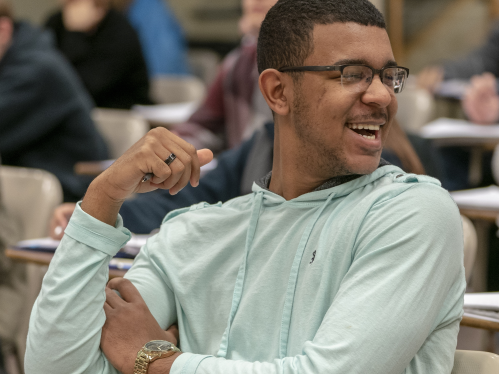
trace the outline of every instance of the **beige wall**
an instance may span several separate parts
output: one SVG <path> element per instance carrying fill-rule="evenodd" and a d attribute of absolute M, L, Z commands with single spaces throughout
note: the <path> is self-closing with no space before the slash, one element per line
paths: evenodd
<path fill-rule="evenodd" d="M 41 24 L 53 10 L 56 6 L 57 8 L 58 0 L 10 0 L 13 6 L 16 18 L 21 19 L 26 19 L 37 24 Z"/>
<path fill-rule="evenodd" d="M 379 10 L 385 14 L 385 0 L 370 0 Z"/>

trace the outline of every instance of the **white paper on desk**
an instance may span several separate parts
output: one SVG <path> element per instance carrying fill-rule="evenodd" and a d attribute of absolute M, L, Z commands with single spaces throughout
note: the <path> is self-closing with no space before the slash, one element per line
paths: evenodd
<path fill-rule="evenodd" d="M 492 185 L 488 187 L 466 190 L 451 192 L 452 197 L 460 209 L 461 208 L 473 209 L 498 210 L 499 212 L 499 186 Z"/>
<path fill-rule="evenodd" d="M 132 110 L 144 118 L 149 121 L 164 123 L 169 124 L 174 124 L 186 122 L 199 106 L 199 102 L 185 102 L 187 103 L 167 104 L 146 106 L 140 105 L 136 105 L 132 107 Z"/>
<path fill-rule="evenodd" d="M 16 243 L 15 247 L 21 249 L 32 250 L 51 251 L 55 251 L 58 246 L 61 242 L 59 240 L 55 240 L 47 237 L 48 238 L 41 238 L 21 241 Z"/>
<path fill-rule="evenodd" d="M 466 293 L 464 297 L 464 308 L 470 308 L 488 310 L 499 311 L 499 292 L 489 292 L 487 293 Z"/>
<path fill-rule="evenodd" d="M 464 120 L 444 118 L 440 118 L 434 121 L 433 121 L 426 125 L 420 130 L 420 134 L 423 138 L 432 139 L 459 138 L 495 138 L 499 139 L 499 125 L 480 125 Z"/>
<path fill-rule="evenodd" d="M 132 234 L 132 236 L 128 243 L 122 248 L 122 251 L 131 255 L 136 256 L 139 252 L 142 246 L 145 245 L 147 240 L 150 236 L 149 234 L 142 234 L 140 235 L 136 234 Z"/>
<path fill-rule="evenodd" d="M 442 82 L 435 91 L 435 95 L 442 97 L 455 99 L 460 100 L 463 96 L 466 90 L 470 84 L 469 80 L 452 79 L 448 80 Z"/>

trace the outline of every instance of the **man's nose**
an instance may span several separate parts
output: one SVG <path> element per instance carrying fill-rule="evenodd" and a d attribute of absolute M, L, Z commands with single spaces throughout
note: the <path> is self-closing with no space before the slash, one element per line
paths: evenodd
<path fill-rule="evenodd" d="M 391 102 L 393 98 L 392 94 L 389 89 L 381 80 L 380 76 L 376 74 L 373 79 L 370 85 L 363 95 L 362 100 L 365 104 L 372 105 L 376 105 L 383 108 L 388 106 Z"/>

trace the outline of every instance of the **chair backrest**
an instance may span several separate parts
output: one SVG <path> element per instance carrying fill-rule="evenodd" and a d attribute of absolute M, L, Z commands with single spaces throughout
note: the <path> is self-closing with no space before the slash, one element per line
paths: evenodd
<path fill-rule="evenodd" d="M 496 146 L 494 151 L 493 154 L 491 167 L 492 169 L 492 174 L 494 179 L 497 185 L 498 184 L 499 186 L 499 145 L 497 146 Z"/>
<path fill-rule="evenodd" d="M 168 104 L 186 102 L 195 102 L 200 103 L 206 97 L 206 86 L 200 78 L 193 76 L 169 76 L 168 75 L 155 77 L 151 80 L 150 95 L 153 100 L 159 104 Z"/>
<path fill-rule="evenodd" d="M 219 55 L 215 52 L 211 50 L 207 49 L 190 49 L 188 52 L 188 58 L 191 69 L 194 75 L 198 77 L 203 81 L 206 86 L 209 86 L 214 80 L 218 71 L 219 66 L 221 60 Z"/>
<path fill-rule="evenodd" d="M 135 143 L 147 133 L 150 128 L 149 124 L 142 118 L 136 114 L 126 110 L 97 108 L 92 111 L 92 116 L 97 128 L 105 140 L 108 146 L 111 158 L 118 158 Z"/>
<path fill-rule="evenodd" d="M 495 374 L 499 373 L 499 355 L 487 352 L 457 350 L 454 359 L 454 366 L 451 374 Z"/>
<path fill-rule="evenodd" d="M 52 174 L 44 170 L 3 166 L 0 169 L 0 179 L 3 203 L 6 209 L 22 226 L 22 238 L 27 239 L 38 238 L 47 236 L 49 222 L 54 209 L 63 202 L 63 195 L 61 186 L 59 180 Z"/>
<path fill-rule="evenodd" d="M 402 128 L 407 132 L 417 134 L 421 128 L 429 122 L 434 115 L 435 109 L 435 101 L 432 95 L 424 89 L 406 87 L 403 92 L 397 95 L 398 107 L 398 111 L 396 116 Z"/>
<path fill-rule="evenodd" d="M 475 261 L 478 243 L 476 230 L 472 222 L 465 216 L 461 216 L 462 220 L 463 227 L 464 247 L 464 265 L 466 277 L 466 281 L 469 282 Z"/>

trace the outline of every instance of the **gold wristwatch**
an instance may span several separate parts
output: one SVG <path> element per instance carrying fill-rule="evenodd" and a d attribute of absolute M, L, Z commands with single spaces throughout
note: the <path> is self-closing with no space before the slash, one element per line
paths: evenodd
<path fill-rule="evenodd" d="M 175 345 L 167 341 L 159 340 L 154 340 L 145 344 L 142 348 L 137 354 L 134 367 L 134 374 L 147 374 L 149 364 L 159 359 L 168 357 L 178 352 L 182 352 Z"/>

